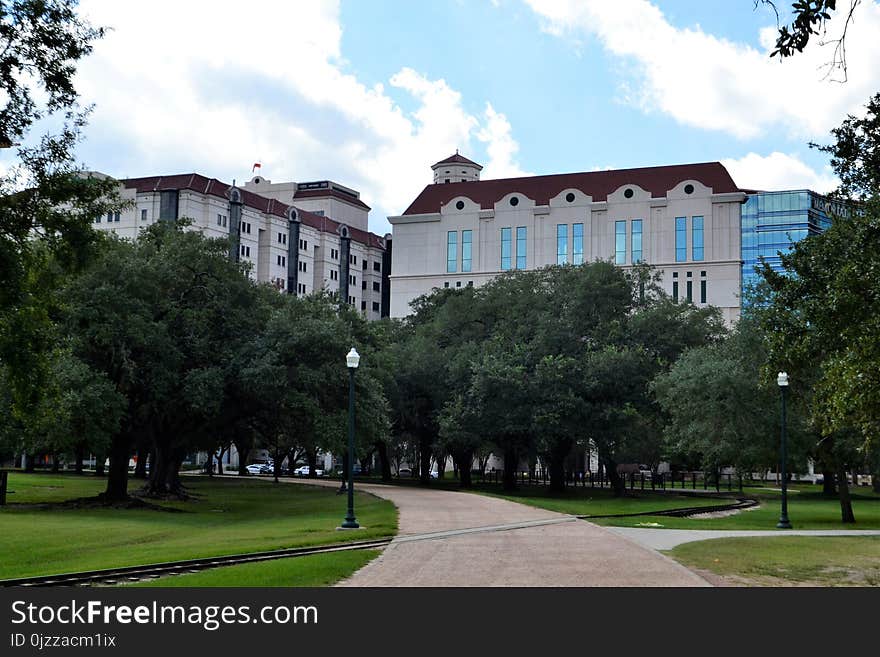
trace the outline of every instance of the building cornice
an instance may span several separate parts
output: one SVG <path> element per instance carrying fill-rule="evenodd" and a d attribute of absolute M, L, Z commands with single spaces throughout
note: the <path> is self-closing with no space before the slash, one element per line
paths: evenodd
<path fill-rule="evenodd" d="M 426 213 L 424 214 L 419 214 L 395 216 L 388 217 L 389 223 L 393 225 L 402 224 L 407 224 L 427 222 L 437 222 L 441 221 L 441 213 Z"/>

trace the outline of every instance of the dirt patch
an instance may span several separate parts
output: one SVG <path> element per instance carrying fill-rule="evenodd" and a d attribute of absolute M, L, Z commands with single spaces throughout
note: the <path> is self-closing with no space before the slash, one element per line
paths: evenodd
<path fill-rule="evenodd" d="M 742 512 L 754 511 L 760 508 L 760 505 L 754 505 L 754 506 L 736 509 L 731 509 L 720 511 L 701 513 L 690 515 L 689 518 L 694 519 L 704 519 L 721 518 L 736 515 Z"/>
<path fill-rule="evenodd" d="M 124 501 L 108 503 L 100 496 L 78 498 L 57 502 L 10 504 L 6 507 L 10 509 L 35 510 L 95 509 L 140 509 L 174 513 L 183 512 L 183 510 L 171 507 L 162 506 L 138 497 L 131 497 Z"/>

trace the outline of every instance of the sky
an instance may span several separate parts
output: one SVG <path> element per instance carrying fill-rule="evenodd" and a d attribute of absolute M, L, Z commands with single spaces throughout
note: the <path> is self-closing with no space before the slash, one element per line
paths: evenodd
<path fill-rule="evenodd" d="M 458 151 L 483 165 L 483 179 L 721 160 L 741 187 L 765 189 L 809 188 L 826 193 L 836 185 L 826 154 L 808 148 L 808 142 L 829 142 L 829 132 L 849 114 L 862 114 L 865 101 L 880 89 L 880 7 L 877 0 L 863 1 L 847 36 L 848 81 L 827 79 L 822 65 L 831 59 L 832 46 L 812 43 L 802 55 L 782 61 L 768 57 L 775 37 L 776 15 L 751 0 L 338 0 L 163 1 L 81 0 L 81 11 L 95 23 L 112 29 L 78 70 L 77 87 L 94 110 L 76 156 L 88 168 L 120 177 L 196 172 L 228 182 L 248 180 L 257 161 L 261 175 L 275 182 L 330 179 L 358 190 L 371 209 L 370 229 L 379 234 L 391 231 L 386 216 L 400 214 L 432 178 L 430 165 Z"/>

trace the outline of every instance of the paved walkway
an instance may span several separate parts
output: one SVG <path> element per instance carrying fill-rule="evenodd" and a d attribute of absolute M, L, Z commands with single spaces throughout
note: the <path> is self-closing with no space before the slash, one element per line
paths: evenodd
<path fill-rule="evenodd" d="M 604 528 L 567 515 L 539 509 L 496 498 L 476 494 L 398 486 L 356 484 L 357 489 L 392 501 L 399 509 L 399 535 L 379 557 L 339 585 L 344 586 L 580 586 L 709 586 L 706 580 L 661 554 Z M 289 480 L 304 483 L 338 486 L 338 482 Z"/>
<path fill-rule="evenodd" d="M 646 547 L 656 550 L 669 550 L 684 543 L 721 538 L 746 537 L 761 537 L 770 538 L 796 535 L 801 536 L 880 536 L 880 530 L 697 530 L 609 527 L 611 531 Z"/>

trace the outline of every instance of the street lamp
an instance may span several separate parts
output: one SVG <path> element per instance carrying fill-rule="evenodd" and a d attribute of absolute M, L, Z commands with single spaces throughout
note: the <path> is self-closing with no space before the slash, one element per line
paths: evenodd
<path fill-rule="evenodd" d="M 786 465 L 787 461 L 786 444 L 786 393 L 789 383 L 788 373 L 784 372 L 779 372 L 777 378 L 777 383 L 780 389 L 781 395 L 781 460 L 782 492 L 781 513 L 777 528 L 782 529 L 791 529 L 792 527 L 788 517 L 787 498 L 787 470 Z"/>
<path fill-rule="evenodd" d="M 348 507 L 347 514 L 340 528 L 347 529 L 356 529 L 360 527 L 355 517 L 354 510 L 353 481 L 355 402 L 355 395 L 354 376 L 359 364 L 360 356 L 352 346 L 346 357 L 346 362 L 349 373 L 349 420 L 348 443 L 348 464 L 347 479 Z"/>

